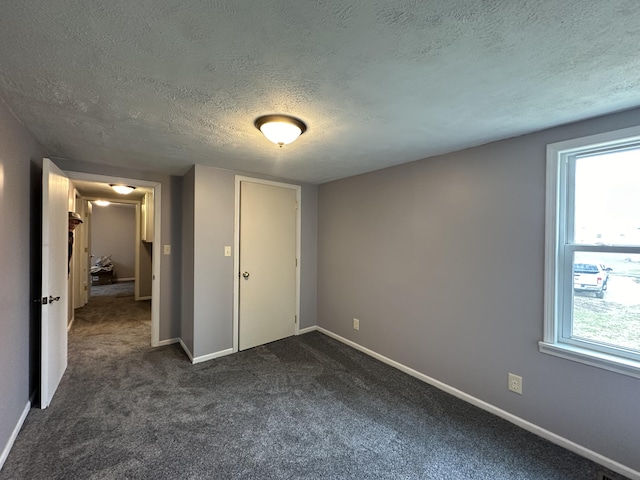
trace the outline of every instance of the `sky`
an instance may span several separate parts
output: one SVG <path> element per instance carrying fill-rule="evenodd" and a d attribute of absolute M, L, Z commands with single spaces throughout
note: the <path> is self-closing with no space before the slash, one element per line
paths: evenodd
<path fill-rule="evenodd" d="M 640 147 L 632 150 L 579 158 L 576 161 L 575 216 L 575 237 L 578 242 L 614 244 L 633 244 L 640 245 Z"/>

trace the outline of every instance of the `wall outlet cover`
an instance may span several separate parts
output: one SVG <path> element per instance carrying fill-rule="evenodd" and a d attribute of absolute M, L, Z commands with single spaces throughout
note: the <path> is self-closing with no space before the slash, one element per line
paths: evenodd
<path fill-rule="evenodd" d="M 522 395 L 522 377 L 511 373 L 509 373 L 508 376 L 508 389 L 513 392 Z"/>

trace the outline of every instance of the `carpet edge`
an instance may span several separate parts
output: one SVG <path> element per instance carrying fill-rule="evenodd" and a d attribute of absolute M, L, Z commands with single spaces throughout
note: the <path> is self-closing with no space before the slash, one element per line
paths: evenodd
<path fill-rule="evenodd" d="M 521 418 L 480 399 L 424 374 L 341 336 L 322 327 L 317 326 L 317 331 L 337 340 L 378 360 L 462 400 L 508 421 L 540 437 L 614 471 L 633 480 L 640 480 L 640 472 L 636 471 L 605 456 Z"/>

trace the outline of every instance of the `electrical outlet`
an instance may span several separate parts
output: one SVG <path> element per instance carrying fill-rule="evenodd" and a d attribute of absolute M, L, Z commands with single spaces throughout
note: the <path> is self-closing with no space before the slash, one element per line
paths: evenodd
<path fill-rule="evenodd" d="M 522 377 L 511 373 L 509 373 L 508 376 L 508 388 L 509 390 L 518 394 L 522 395 Z"/>
<path fill-rule="evenodd" d="M 353 318 L 353 327 L 355 330 L 359 330 L 359 319 L 355 318 Z"/>

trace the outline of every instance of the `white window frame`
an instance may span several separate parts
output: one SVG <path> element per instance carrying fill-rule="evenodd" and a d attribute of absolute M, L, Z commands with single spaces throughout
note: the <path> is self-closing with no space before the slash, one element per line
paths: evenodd
<path fill-rule="evenodd" d="M 574 183 L 571 179 L 570 159 L 576 156 L 590 153 L 612 151 L 635 146 L 640 147 L 640 126 L 551 144 L 547 146 L 546 193 L 545 281 L 544 330 L 543 341 L 539 342 L 539 350 L 544 353 L 630 376 L 640 378 L 640 355 L 631 354 L 623 349 L 609 348 L 600 344 L 572 340 L 562 335 L 562 330 L 571 321 L 573 286 L 573 253 L 581 251 L 595 251 L 623 253 L 640 253 L 640 246 L 618 246 L 595 244 L 577 244 L 573 242 L 571 225 L 572 217 L 568 214 L 572 209 Z"/>

